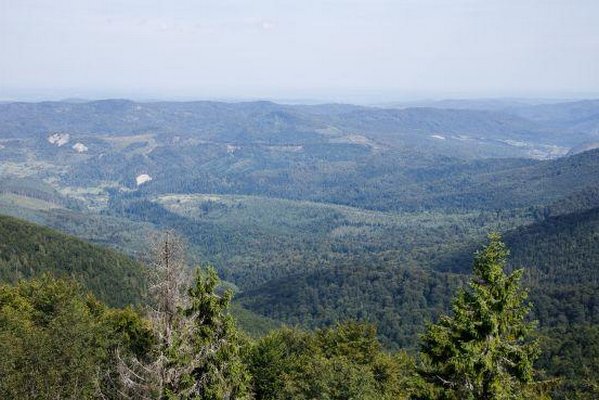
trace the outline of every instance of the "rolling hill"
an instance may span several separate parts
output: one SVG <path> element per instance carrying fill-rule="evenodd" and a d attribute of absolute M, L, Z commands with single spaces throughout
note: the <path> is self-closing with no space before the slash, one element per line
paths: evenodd
<path fill-rule="evenodd" d="M 188 240 L 190 261 L 215 264 L 221 276 L 239 289 L 238 302 L 257 313 L 283 322 L 315 327 L 348 317 L 377 322 L 388 346 L 412 346 L 424 323 L 447 309 L 449 296 L 466 278 L 472 254 L 490 231 L 502 231 L 513 249 L 513 263 L 528 266 L 533 298 L 538 300 L 537 316 L 547 328 L 566 323 L 594 323 L 596 311 L 588 293 L 594 289 L 596 229 L 594 222 L 599 182 L 599 149 L 557 158 L 592 137 L 592 131 L 568 131 L 546 119 L 502 110 L 411 108 L 399 110 L 343 105 L 290 106 L 271 103 L 168 102 L 140 103 L 124 100 L 0 104 L 0 210 L 133 255 L 142 251 L 146 234 L 166 228 L 179 230 Z"/>
<path fill-rule="evenodd" d="M 411 347 L 426 321 L 431 321 L 448 307 L 447 299 L 464 281 L 471 268 L 473 251 L 480 247 L 482 240 L 471 239 L 463 249 L 454 244 L 454 250 L 448 247 L 436 264 L 425 267 L 411 263 L 383 263 L 376 253 L 354 258 L 346 264 L 339 263 L 309 272 L 294 274 L 246 291 L 240 295 L 240 302 L 257 313 L 288 322 L 304 324 L 315 327 L 346 319 L 363 319 L 376 322 L 380 333 L 387 344 Z M 599 207 L 588 210 L 550 217 L 539 222 L 505 231 L 504 236 L 511 251 L 511 266 L 525 268 L 525 284 L 530 290 L 534 318 L 544 327 L 599 323 L 599 304 L 595 295 L 599 290 Z"/>
<path fill-rule="evenodd" d="M 11 282 L 45 273 L 74 278 L 80 282 L 100 299 L 110 305 L 117 306 L 140 303 L 145 290 L 145 280 L 142 266 L 130 258 L 117 252 L 99 247 L 41 226 L 6 216 L 0 216 L 0 281 Z"/>

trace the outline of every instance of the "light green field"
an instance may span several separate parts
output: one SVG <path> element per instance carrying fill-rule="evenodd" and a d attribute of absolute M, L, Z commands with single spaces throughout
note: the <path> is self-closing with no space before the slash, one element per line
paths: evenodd
<path fill-rule="evenodd" d="M 140 134 L 142 135 L 120 136 L 103 136 L 102 138 L 106 141 L 112 144 L 112 145 L 116 151 L 121 151 L 132 144 L 141 143 L 145 144 L 145 146 L 140 147 L 132 151 L 131 154 L 148 154 L 157 147 L 157 143 L 153 134 Z"/>
<path fill-rule="evenodd" d="M 167 194 L 152 199 L 174 213 L 184 217 L 200 221 L 210 221 L 233 227 L 238 226 L 251 226 L 270 227 L 280 233 L 308 228 L 314 233 L 318 232 L 322 233 L 322 227 L 332 221 L 332 228 L 328 233 L 334 237 L 364 233 L 375 234 L 383 229 L 402 230 L 415 230 L 434 229 L 451 225 L 472 224 L 477 218 L 484 227 L 493 227 L 500 229 L 508 223 L 500 217 L 494 217 L 493 213 L 470 212 L 456 213 L 434 212 L 403 212 L 399 213 L 368 210 L 348 206 L 307 201 L 301 201 L 245 195 L 195 194 Z M 508 224 L 513 224 L 513 219 Z"/>
<path fill-rule="evenodd" d="M 57 175 L 66 171 L 66 167 L 44 161 L 37 160 L 31 157 L 31 159 L 23 162 L 11 161 L 3 161 L 0 165 L 0 177 L 6 176 L 23 178 L 32 176 L 35 177 L 48 171 L 52 171 Z"/>
<path fill-rule="evenodd" d="M 5 207 L 19 207 L 28 209 L 33 210 L 46 210 L 59 209 L 64 207 L 57 204 L 34 198 L 10 193 L 0 193 L 0 211 Z"/>

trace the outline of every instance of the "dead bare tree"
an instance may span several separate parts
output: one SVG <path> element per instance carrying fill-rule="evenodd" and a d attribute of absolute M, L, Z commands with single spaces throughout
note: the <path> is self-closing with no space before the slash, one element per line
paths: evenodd
<path fill-rule="evenodd" d="M 134 357 L 121 355 L 117 352 L 118 371 L 121 385 L 119 392 L 122 398 L 133 399 L 142 399 L 161 398 L 167 389 L 175 387 L 181 376 L 188 372 L 189 366 L 182 363 L 173 362 L 173 352 L 185 354 L 188 341 L 185 336 L 189 329 L 190 322 L 179 311 L 186 306 L 186 293 L 190 279 L 186 261 L 184 240 L 173 231 L 169 230 L 151 239 L 147 262 L 148 268 L 149 295 L 147 315 L 151 321 L 157 343 L 156 352 L 149 360 L 140 360 Z"/>
<path fill-rule="evenodd" d="M 185 260 L 185 247 L 181 238 L 171 231 L 152 241 L 149 264 L 150 268 L 150 298 L 148 314 L 157 344 L 153 353 L 145 360 L 117 353 L 119 382 L 119 397 L 127 399 L 186 398 L 197 398 L 206 392 L 224 399 L 249 399 L 248 380 L 241 362 L 234 323 L 227 311 L 232 295 L 231 291 L 220 295 L 216 291 L 219 281 L 216 271 L 210 269 L 205 273 L 198 270 L 193 280 L 189 275 Z"/>
<path fill-rule="evenodd" d="M 184 240 L 173 231 L 169 229 L 160 236 L 152 240 L 150 250 L 151 259 L 149 272 L 150 318 L 159 331 L 160 339 L 166 343 L 171 343 L 173 330 L 177 328 L 179 309 L 184 306 L 185 293 L 188 289 L 189 277 L 188 269 L 186 265 Z"/>

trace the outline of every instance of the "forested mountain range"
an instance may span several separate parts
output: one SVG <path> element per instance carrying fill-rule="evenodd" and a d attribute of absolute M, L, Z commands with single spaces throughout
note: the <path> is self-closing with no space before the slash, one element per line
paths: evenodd
<path fill-rule="evenodd" d="M 386 107 L 403 109 L 407 108 L 424 107 L 443 109 L 475 110 L 490 111 L 518 116 L 552 128 L 564 128 L 571 132 L 582 130 L 590 131 L 597 130 L 599 121 L 599 101 L 595 99 L 589 100 L 577 100 L 567 101 L 535 99 L 511 99 L 462 99 L 403 103 L 387 104 Z"/>
<path fill-rule="evenodd" d="M 512 250 L 512 265 L 523 265 L 535 304 L 534 315 L 544 327 L 597 323 L 597 226 L 599 149 L 575 153 L 597 140 L 595 101 L 466 109 L 424 108 L 391 109 L 344 105 L 291 106 L 272 103 L 167 102 L 141 103 L 121 99 L 89 102 L 0 103 L 0 213 L 27 219 L 124 252 L 135 258 L 144 252 L 145 237 L 163 229 L 175 229 L 188 240 L 190 261 L 214 264 L 223 278 L 238 290 L 236 301 L 254 312 L 285 323 L 318 328 L 346 318 L 376 322 L 385 345 L 412 347 L 425 322 L 448 310 L 450 294 L 466 280 L 474 251 L 490 231 L 501 231 Z"/>
<path fill-rule="evenodd" d="M 301 274 L 295 274 L 244 292 L 240 296 L 241 302 L 256 312 L 295 323 L 303 322 L 313 325 L 354 318 L 377 321 L 380 331 L 390 342 L 409 346 L 422 325 L 446 309 L 448 294 L 460 286 L 471 263 L 476 241 L 464 248 L 454 245 L 457 249 L 446 247 L 443 254 L 426 269 L 415 268 L 412 259 L 404 264 L 385 263 L 381 255 L 372 254 L 354 258 L 346 265 L 336 265 Z M 542 327 L 599 323 L 599 305 L 596 294 L 599 284 L 597 244 L 599 240 L 599 207 L 587 211 L 557 216 L 505 232 L 505 238 L 511 249 L 511 266 L 526 268 L 525 282 L 530 289 L 534 316 Z"/>

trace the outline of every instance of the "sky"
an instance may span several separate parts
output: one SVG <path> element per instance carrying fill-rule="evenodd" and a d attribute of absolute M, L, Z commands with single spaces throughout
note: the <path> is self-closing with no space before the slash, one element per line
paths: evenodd
<path fill-rule="evenodd" d="M 361 102 L 424 99 L 491 97 L 568 98 L 599 97 L 599 0 L 240 0 L 0 0 L 0 99 L 56 99 L 68 97 L 93 98 L 123 97 L 137 99 L 305 99 Z"/>

